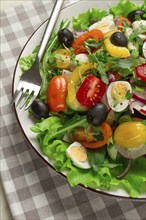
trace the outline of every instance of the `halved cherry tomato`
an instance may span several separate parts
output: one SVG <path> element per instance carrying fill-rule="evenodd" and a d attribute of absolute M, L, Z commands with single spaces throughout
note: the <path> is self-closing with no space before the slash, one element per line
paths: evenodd
<path fill-rule="evenodd" d="M 77 92 L 76 97 L 79 103 L 87 107 L 90 107 L 100 102 L 101 98 L 102 98 L 106 91 L 106 84 L 98 78 L 92 74 L 91 74 L 87 76 L 79 88 Z"/>
<path fill-rule="evenodd" d="M 48 105 L 51 111 L 57 112 L 61 111 L 65 111 L 63 110 L 67 109 L 66 101 L 67 85 L 67 80 L 65 76 L 60 75 L 58 76 L 54 76 L 50 81 L 48 87 Z"/>
<path fill-rule="evenodd" d="M 97 64 L 95 64 L 91 62 L 85 62 L 75 68 L 72 73 L 68 80 L 68 88 L 67 101 L 67 105 L 72 109 L 75 111 L 79 111 L 79 112 L 83 111 L 87 111 L 88 109 L 84 106 L 79 103 L 76 98 L 76 94 L 77 86 L 79 83 L 82 76 L 83 78 L 85 74 L 86 76 L 87 71 L 89 71 L 97 66 L 95 65 Z"/>
<path fill-rule="evenodd" d="M 123 16 L 119 16 L 118 18 L 117 27 L 118 25 L 118 30 L 121 30 L 124 25 L 124 21 L 127 22 L 128 25 L 132 24 L 131 23 L 129 19 Z"/>
<path fill-rule="evenodd" d="M 73 132 L 71 137 L 73 141 L 79 141 L 77 142 L 84 141 L 90 142 L 94 142 L 97 140 L 94 139 L 92 131 L 87 131 L 87 129 L 82 127 L 77 128 L 74 132 Z"/>
<path fill-rule="evenodd" d="M 105 122 L 100 125 L 100 128 L 101 126 L 103 132 L 104 140 L 98 141 L 95 140 L 92 133 L 87 133 L 84 128 L 80 128 L 72 134 L 72 137 L 73 141 L 77 141 L 81 143 L 82 145 L 83 146 L 87 148 L 93 148 L 91 149 L 98 148 L 102 147 L 106 145 L 112 133 L 112 130 L 110 126 L 107 122 Z"/>
<path fill-rule="evenodd" d="M 142 64 L 142 65 L 136 67 L 136 75 L 141 79 L 146 82 L 146 64 Z"/>
<path fill-rule="evenodd" d="M 96 44 L 99 40 L 103 39 L 104 35 L 103 34 L 100 30 L 96 29 L 95 29 L 93 30 L 92 30 L 88 32 L 83 34 L 76 39 L 72 46 L 74 50 L 74 53 L 77 54 L 84 53 L 88 53 L 83 44 L 84 42 L 85 41 L 86 41 L 91 38 L 91 39 L 95 40 Z M 92 48 L 91 51 L 96 50 L 94 49 L 99 49 L 97 48 Z"/>

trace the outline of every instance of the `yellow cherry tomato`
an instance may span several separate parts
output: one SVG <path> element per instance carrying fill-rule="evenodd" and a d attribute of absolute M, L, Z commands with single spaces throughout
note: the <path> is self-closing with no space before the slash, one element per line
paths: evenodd
<path fill-rule="evenodd" d="M 119 125 L 116 129 L 114 133 L 114 139 L 116 144 L 121 147 L 128 148 L 136 148 L 143 144 L 146 144 L 146 126 L 140 122 L 138 121 L 132 121 L 130 122 L 125 122 Z"/>
<path fill-rule="evenodd" d="M 112 30 L 114 31 L 110 31 L 105 34 L 104 37 L 105 38 L 104 43 L 106 49 L 109 53 L 111 56 L 119 58 L 126 58 L 130 56 L 130 52 L 129 51 L 126 47 L 116 46 L 115 45 L 111 43 L 110 38 L 112 34 L 116 32 L 121 32 L 118 30 Z"/>
<path fill-rule="evenodd" d="M 53 54 L 56 58 L 56 62 L 55 64 L 56 68 L 64 69 L 68 69 L 70 68 L 71 60 L 71 54 L 69 50 L 63 49 L 59 49 L 55 51 L 54 50 Z"/>

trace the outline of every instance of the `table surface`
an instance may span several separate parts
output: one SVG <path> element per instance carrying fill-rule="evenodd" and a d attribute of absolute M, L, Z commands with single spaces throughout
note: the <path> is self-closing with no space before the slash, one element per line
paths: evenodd
<path fill-rule="evenodd" d="M 70 189 L 68 185 L 65 185 L 65 181 L 60 179 L 62 185 L 57 185 L 55 190 L 54 189 L 53 181 L 50 189 L 46 189 L 46 184 L 47 182 L 45 178 L 50 177 L 50 183 L 54 175 L 54 179 L 57 179 L 56 183 L 58 184 L 58 176 L 53 174 L 52 176 L 47 175 L 42 172 L 41 181 L 35 172 L 31 172 L 27 167 L 23 167 L 29 172 L 36 178 L 33 179 L 36 187 L 35 190 L 37 189 L 37 186 L 42 186 L 38 184 L 42 184 L 43 188 L 41 188 L 41 195 L 37 194 L 37 190 L 32 192 L 36 194 L 34 198 L 33 198 L 36 203 L 35 205 L 39 205 L 39 198 L 43 199 L 44 197 L 45 190 L 47 190 L 46 196 L 44 202 L 48 200 L 50 206 L 51 207 L 50 212 L 54 210 L 54 216 L 58 216 L 53 208 L 53 206 L 59 207 L 58 208 L 59 215 L 63 209 L 61 205 L 60 198 L 62 198 L 67 214 L 70 215 L 74 214 L 74 212 L 80 213 L 83 215 L 82 211 L 87 209 L 86 204 L 88 207 L 88 211 L 94 212 L 99 215 L 99 219 L 103 212 L 104 214 L 104 219 L 108 219 L 105 217 L 109 215 L 108 211 L 110 211 L 111 219 L 123 219 L 124 216 L 126 220 L 131 218 L 132 220 L 145 219 L 141 217 L 144 216 L 144 205 L 140 202 L 135 202 L 127 201 L 123 199 L 114 199 L 116 198 L 111 199 L 107 197 L 96 196 L 87 191 L 84 191 L 80 189 L 74 190 L 76 189 Z M 0 186 L 1 202 L 2 200 L 1 207 L 1 211 L 0 216 L 2 220 L 12 220 L 11 214 L 9 210 L 2 186 Z M 17 5 L 26 2 L 22 0 L 16 1 L 12 1 L 14 0 L 9 1 L 1 0 L 1 10 L 16 6 Z M 35 165 L 36 166 L 38 159 L 34 157 L 31 163 L 29 160 L 28 162 L 30 166 L 30 169 Z M 66 194 L 60 194 L 64 192 L 63 187 L 69 193 L 70 197 L 66 198 Z M 27 216 L 30 216 L 31 212 L 28 212 L 29 207 L 25 207 Z M 22 200 L 22 194 L 23 190 L 19 189 L 19 193 L 18 195 Z M 29 203 L 31 200 L 30 195 L 27 194 L 26 198 Z M 44 203 L 44 207 L 39 208 L 39 214 L 42 215 L 45 213 L 41 213 L 42 208 L 46 208 Z M 43 167 L 43 163 L 40 171 L 46 171 L 47 168 Z M 49 200 L 54 198 L 54 195 L 56 195 L 56 201 Z M 9 192 L 9 195 L 16 195 L 12 191 L 12 193 Z M 82 208 L 78 202 L 82 202 L 83 205 Z M 60 188 L 59 194 L 55 194 Z M 27 152 L 25 151 L 21 154 L 26 154 Z M 82 201 L 78 197 L 82 196 Z M 70 204 L 70 202 L 74 201 L 74 204 Z M 76 203 L 78 203 L 78 208 L 76 208 Z M 15 177 L 15 183 L 17 180 L 16 175 Z M 75 207 L 73 212 L 72 206 Z M 28 172 L 27 178 L 30 176 Z M 98 207 L 94 205 L 98 203 Z M 30 155 L 28 155 L 28 161 Z M 16 203 L 10 205 L 16 205 Z M 24 148 L 26 146 L 21 146 Z M 57 201 L 59 203 L 54 203 Z M 28 32 L 27 26 L 26 29 Z M 21 201 L 23 204 L 24 205 L 23 201 Z M 18 154 L 18 158 L 20 159 Z M 41 19 L 44 20 L 44 18 Z M 61 213 L 64 214 L 64 212 Z M 18 214 L 17 217 L 18 220 Z M 20 171 L 22 170 L 17 170 Z M 21 179 L 21 174 L 20 177 Z M 31 218 L 26 218 L 29 219 Z M 94 219 L 96 218 L 91 218 Z"/>
<path fill-rule="evenodd" d="M 0 197 L 1 202 L 0 209 L 0 218 L 3 220 L 12 220 L 12 216 L 8 205 L 4 190 L 2 185 L 0 181 L 0 193 L 1 199 Z M 8 1 L 3 0 L 1 1 L 1 5 L 0 9 L 3 10 L 11 7 L 15 7 L 16 5 L 21 4 L 24 2 L 23 0 L 19 1 L 21 0 L 17 1 L 12 1 L 14 0 Z"/>
<path fill-rule="evenodd" d="M 2 185 L 0 182 L 0 188 L 1 202 L 0 215 L 1 219 L 9 220 L 12 219 L 12 218 L 8 205 L 4 190 Z M 7 8 L 12 7 L 18 4 L 20 4 L 20 1 L 7 1 L 3 0 L 2 2 L 1 0 L 1 10 L 3 10 Z"/>

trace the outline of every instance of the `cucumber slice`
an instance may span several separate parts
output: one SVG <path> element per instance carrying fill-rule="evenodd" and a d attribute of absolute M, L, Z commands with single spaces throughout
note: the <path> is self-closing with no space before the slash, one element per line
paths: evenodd
<path fill-rule="evenodd" d="M 75 99 L 73 103 L 71 103 L 73 104 L 69 103 L 68 99 L 68 95 L 66 98 L 66 103 L 69 108 L 74 111 L 81 112 L 85 112 L 89 109 L 87 108 L 82 105 Z"/>
<path fill-rule="evenodd" d="M 118 151 L 117 146 L 115 144 L 111 146 L 112 147 L 107 146 L 107 152 L 109 156 L 112 160 L 116 160 Z"/>
<path fill-rule="evenodd" d="M 63 111 L 64 114 L 70 116 L 68 115 L 72 115 L 76 113 L 71 109 L 69 107 Z"/>

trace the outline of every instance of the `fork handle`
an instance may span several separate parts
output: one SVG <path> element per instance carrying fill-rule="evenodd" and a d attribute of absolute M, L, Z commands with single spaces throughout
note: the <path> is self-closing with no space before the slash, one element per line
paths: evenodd
<path fill-rule="evenodd" d="M 42 39 L 42 42 L 41 42 L 39 50 L 37 55 L 39 59 L 40 62 L 42 58 L 45 51 L 45 49 L 49 40 L 55 25 L 60 11 L 63 3 L 65 1 L 63 0 L 56 0 L 56 1 L 53 8 L 49 19 L 46 26 Z"/>

